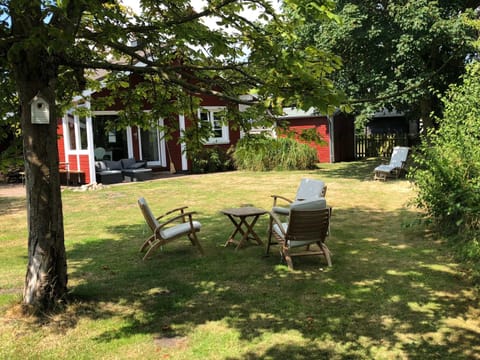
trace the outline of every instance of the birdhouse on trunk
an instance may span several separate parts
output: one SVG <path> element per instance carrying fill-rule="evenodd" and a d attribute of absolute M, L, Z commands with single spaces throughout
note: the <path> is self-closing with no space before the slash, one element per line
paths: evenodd
<path fill-rule="evenodd" d="M 49 124 L 50 113 L 49 109 L 49 105 L 46 99 L 42 97 L 39 92 L 30 102 L 31 112 L 31 120 L 32 124 Z"/>

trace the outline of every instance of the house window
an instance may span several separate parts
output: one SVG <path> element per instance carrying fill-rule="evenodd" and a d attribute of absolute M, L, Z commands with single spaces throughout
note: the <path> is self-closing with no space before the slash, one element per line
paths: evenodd
<path fill-rule="evenodd" d="M 68 129 L 69 149 L 71 150 L 76 150 L 76 141 L 75 126 L 75 122 L 74 117 L 69 114 L 68 117 L 67 124 L 68 122 Z"/>
<path fill-rule="evenodd" d="M 79 124 L 80 140 L 81 150 L 86 150 L 88 149 L 87 130 L 86 118 L 84 117 L 80 117 L 79 120 Z"/>
<path fill-rule="evenodd" d="M 87 121 L 86 117 L 81 117 L 73 116 L 69 114 L 67 118 L 68 136 L 69 143 L 68 149 L 72 151 L 88 150 L 87 125 Z"/>
<path fill-rule="evenodd" d="M 206 107 L 199 109 L 199 118 L 202 124 L 208 124 L 211 130 L 210 136 L 207 141 L 207 144 L 229 144 L 229 129 L 224 117 L 223 112 L 226 109 L 217 107 L 213 108 Z"/>
<path fill-rule="evenodd" d="M 156 163 L 160 163 L 160 149 L 158 129 L 154 127 L 146 130 L 141 129 L 140 132 L 141 143 L 142 155 L 142 159 L 151 162 Z"/>
<path fill-rule="evenodd" d="M 112 126 L 118 119 L 118 114 L 102 114 L 96 113 L 93 118 L 93 140 L 95 148 L 101 147 L 105 149 L 105 158 L 112 160 L 118 160 L 129 157 L 127 135 L 126 131 L 117 130 Z"/>

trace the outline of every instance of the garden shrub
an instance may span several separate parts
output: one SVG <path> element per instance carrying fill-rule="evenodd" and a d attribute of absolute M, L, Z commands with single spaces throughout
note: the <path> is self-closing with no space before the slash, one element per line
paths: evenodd
<path fill-rule="evenodd" d="M 419 153 L 414 159 L 419 167 L 412 174 L 418 188 L 418 195 L 415 203 L 425 210 L 427 215 L 441 230 L 450 234 L 455 233 L 461 233 L 478 234 L 480 229 L 480 80 L 480 63 L 475 63 L 467 66 L 467 72 L 461 85 L 452 86 L 443 102 L 445 107 L 443 118 L 437 119 L 440 127 L 435 131 L 431 131 L 424 140 Z M 469 235 L 472 240 L 476 235 Z"/>
<path fill-rule="evenodd" d="M 227 171 L 234 170 L 234 166 L 232 157 L 228 154 L 230 153 L 219 147 L 204 147 L 196 153 L 194 158 L 192 158 L 192 173 L 209 173 Z"/>
<path fill-rule="evenodd" d="M 233 157 L 235 164 L 238 169 L 256 171 L 285 170 L 301 170 L 314 168 L 318 160 L 316 150 L 307 145 L 290 138 L 274 138 L 263 136 L 251 136 L 240 139 L 233 153 Z"/>
<path fill-rule="evenodd" d="M 424 139 L 419 152 L 414 158 L 418 166 L 412 174 L 418 188 L 416 204 L 425 210 L 427 219 L 437 226 L 437 230 L 446 235 L 460 261 L 469 264 L 473 281 L 480 284 L 480 80 L 480 63 L 473 63 L 467 67 L 467 72 L 461 85 L 451 87 L 444 101 L 444 114 L 442 119 L 438 119 L 439 127 L 437 131 L 433 131 Z"/>

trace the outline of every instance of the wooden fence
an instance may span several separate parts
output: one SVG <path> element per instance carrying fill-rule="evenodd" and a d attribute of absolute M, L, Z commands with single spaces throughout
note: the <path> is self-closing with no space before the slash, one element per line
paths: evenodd
<path fill-rule="evenodd" d="M 355 153 L 356 159 L 360 159 L 370 157 L 389 157 L 393 151 L 393 147 L 398 146 L 410 146 L 408 134 L 377 134 L 373 135 L 355 135 Z"/>

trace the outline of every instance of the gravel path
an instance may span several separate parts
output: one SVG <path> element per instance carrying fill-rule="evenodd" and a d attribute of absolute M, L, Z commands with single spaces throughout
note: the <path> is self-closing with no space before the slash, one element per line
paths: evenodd
<path fill-rule="evenodd" d="M 0 197 L 25 197 L 25 187 L 21 184 L 0 184 Z"/>

